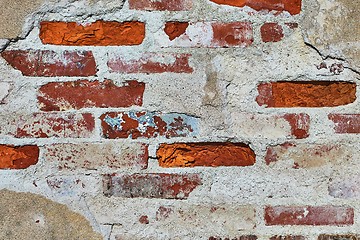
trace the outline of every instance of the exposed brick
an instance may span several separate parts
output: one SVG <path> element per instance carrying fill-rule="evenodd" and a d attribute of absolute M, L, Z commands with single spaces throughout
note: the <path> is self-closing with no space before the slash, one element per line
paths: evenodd
<path fill-rule="evenodd" d="M 122 175 L 117 176 L 115 175 L 108 175 L 104 176 L 104 194 L 107 196 L 134 198 L 142 197 L 143 198 L 154 198 L 177 199 L 187 199 L 189 195 L 197 186 L 201 184 L 201 178 L 196 174 L 185 174 L 187 175 L 159 173 L 161 174 L 144 174 Z"/>
<path fill-rule="evenodd" d="M 178 37 L 185 33 L 186 30 L 189 25 L 189 23 L 187 22 L 167 22 L 164 29 L 165 33 L 169 36 L 169 40 L 173 40 Z"/>
<path fill-rule="evenodd" d="M 274 206 L 276 207 L 267 206 L 265 209 L 265 221 L 267 226 L 272 225 L 317 225 L 315 226 L 324 225 L 330 225 L 339 226 L 352 225 L 354 222 L 354 209 L 349 207 L 337 206 Z"/>
<path fill-rule="evenodd" d="M 40 38 L 43 44 L 48 44 L 74 46 L 88 46 L 129 45 L 138 45 L 142 43 L 145 36 L 145 23 L 134 21 L 127 22 L 103 21 L 100 20 L 93 23 L 82 25 L 75 22 L 50 22 L 46 21 L 40 23 Z"/>
<path fill-rule="evenodd" d="M 166 72 L 181 73 L 193 73 L 193 68 L 189 66 L 189 60 L 190 54 L 159 53 L 145 53 L 139 58 L 127 58 L 120 55 L 116 55 L 108 61 L 108 66 L 111 72 L 126 73 L 162 73 Z"/>
<path fill-rule="evenodd" d="M 344 134 L 347 133 L 352 133 L 357 134 L 355 133 L 360 133 L 360 114 L 329 114 L 329 119 L 334 122 L 334 129 L 336 133 Z"/>
<path fill-rule="evenodd" d="M 1 53 L 2 57 L 14 68 L 21 71 L 24 76 L 41 76 L 45 77 L 66 76 L 93 76 L 97 73 L 96 64 L 92 52 L 88 51 L 66 51 L 59 53 L 49 50 L 7 50 Z"/>
<path fill-rule="evenodd" d="M 305 144 L 289 143 L 285 143 L 280 145 L 268 147 L 267 152 L 265 159 L 267 165 L 276 165 L 282 162 L 287 162 L 291 164 L 293 168 L 310 168 L 319 167 L 323 166 L 327 164 L 331 164 L 335 165 L 344 163 L 352 154 L 345 145 L 339 144 Z"/>
<path fill-rule="evenodd" d="M 129 138 L 136 139 L 140 137 L 147 138 L 162 136 L 169 138 L 174 137 L 196 136 L 198 133 L 198 119 L 184 114 L 168 113 L 170 114 L 162 114 L 151 112 L 109 112 L 102 115 L 100 118 L 102 122 L 103 137 L 112 139 L 117 138 Z"/>
<path fill-rule="evenodd" d="M 242 235 L 244 236 L 234 237 L 217 237 L 211 236 L 213 237 L 209 237 L 209 240 L 257 240 L 257 236 L 253 235 Z"/>
<path fill-rule="evenodd" d="M 129 0 L 129 8 L 132 9 L 138 10 L 142 10 L 169 11 L 180 11 L 191 10 L 192 8 L 192 0 L 155 0 L 157 1 L 149 0 Z"/>
<path fill-rule="evenodd" d="M 335 197 L 333 198 L 350 199 L 360 199 L 360 175 L 348 175 L 347 173 L 345 178 L 339 179 L 333 180 L 333 181 L 329 183 L 328 191 L 330 196 Z"/>
<path fill-rule="evenodd" d="M 23 169 L 27 168 L 32 165 L 34 165 L 38 162 L 39 152 L 39 148 L 36 146 L 18 146 L 4 145 L 0 145 L 0 169 Z"/>
<path fill-rule="evenodd" d="M 177 143 L 173 144 L 161 144 L 156 152 L 160 167 L 185 167 L 206 166 L 210 167 L 225 166 L 249 166 L 255 164 L 255 154 L 251 148 L 247 145 L 239 143 Z"/>
<path fill-rule="evenodd" d="M 142 224 L 149 224 L 149 221 L 148 216 L 144 215 L 145 216 L 141 216 L 139 219 L 139 222 Z"/>
<path fill-rule="evenodd" d="M 281 41 L 284 36 L 282 26 L 276 23 L 264 23 L 261 27 L 260 29 L 261 33 L 261 37 L 263 42 L 276 42 Z"/>
<path fill-rule="evenodd" d="M 252 44 L 253 40 L 253 33 L 252 24 L 249 22 L 232 22 L 228 23 L 216 22 L 190 22 L 184 32 L 184 28 L 176 30 L 175 22 L 165 23 L 164 33 L 160 33 L 156 36 L 160 46 L 165 47 L 209 47 L 213 48 L 218 47 L 246 47 Z M 170 27 L 173 28 L 176 34 L 170 33 Z"/>
<path fill-rule="evenodd" d="M 110 80 L 105 80 L 104 82 L 83 80 L 77 80 L 79 81 L 63 82 L 52 82 L 45 85 L 40 88 L 38 98 L 40 109 L 44 111 L 54 111 L 85 108 L 88 107 L 129 107 L 135 105 L 140 106 L 142 105 L 143 95 L 145 88 L 145 84 L 137 81 L 126 81 L 123 86 L 117 86 Z"/>
<path fill-rule="evenodd" d="M 266 114 L 242 113 L 235 112 L 231 114 L 232 125 L 231 126 L 238 135 L 249 137 L 247 138 L 262 137 L 271 138 L 275 139 L 280 138 L 293 138 L 300 139 L 305 138 L 309 136 L 310 118 L 308 114 L 301 113 L 297 114 L 293 114 L 277 115 Z"/>
<path fill-rule="evenodd" d="M 28 115 L 14 115 L 10 116 L 6 115 L 0 115 L 0 119 L 4 125 L 0 125 L 0 134 L 9 135 L 19 138 L 48 138 L 52 137 L 63 138 L 83 138 L 90 137 L 94 129 L 95 121 L 93 116 L 88 113 L 79 114 L 73 113 L 66 114 L 52 113 L 36 113 Z"/>
<path fill-rule="evenodd" d="M 231 5 L 229 6 L 241 7 L 248 6 L 258 11 L 263 10 L 273 10 L 281 12 L 282 11 L 288 11 L 291 15 L 295 15 L 300 13 L 301 9 L 301 0 L 209 0 L 211 1 L 218 4 Z"/>
<path fill-rule="evenodd" d="M 344 235 L 337 234 L 339 235 L 333 234 L 334 235 L 326 234 L 322 234 L 318 236 L 318 240 L 356 240 L 360 239 L 360 237 L 359 235 L 351 234 L 342 234 Z"/>
<path fill-rule="evenodd" d="M 54 144 L 45 146 L 43 154 L 44 159 L 49 162 L 55 162 L 60 170 L 74 170 L 78 169 L 97 170 L 101 168 L 122 169 L 128 169 L 141 170 L 147 168 L 148 154 L 148 149 L 147 145 L 139 143 L 126 143 L 112 142 L 110 143 L 91 143 L 69 144 Z"/>
<path fill-rule="evenodd" d="M 356 98 L 356 84 L 351 82 L 314 81 L 304 82 L 306 81 L 292 82 L 281 81 L 277 82 L 263 83 L 258 86 L 258 90 L 259 94 L 256 99 L 257 103 L 261 106 L 265 105 L 267 107 L 333 107 L 348 104 L 354 102 Z"/>
<path fill-rule="evenodd" d="M 272 236 L 269 240 L 305 240 L 305 237 L 304 236 L 296 235 L 274 235 L 276 236 Z"/>

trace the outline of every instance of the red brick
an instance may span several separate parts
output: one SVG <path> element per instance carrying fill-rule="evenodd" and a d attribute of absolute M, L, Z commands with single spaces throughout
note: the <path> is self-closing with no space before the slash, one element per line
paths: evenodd
<path fill-rule="evenodd" d="M 5 130 L 0 131 L 4 134 L 9 134 L 14 136 L 18 138 L 47 138 L 51 137 L 66 138 L 83 138 L 90 137 L 94 129 L 95 122 L 94 118 L 91 114 L 87 113 L 79 114 L 71 113 L 67 114 L 51 113 L 34 113 L 36 114 L 28 115 L 14 116 L 14 120 L 8 122 L 12 125 L 9 132 Z"/>
<path fill-rule="evenodd" d="M 274 207 L 268 206 L 265 209 L 265 221 L 267 226 L 272 225 L 316 225 L 314 226 L 327 225 L 339 226 L 352 225 L 354 222 L 354 209 L 349 207 L 335 206 L 278 206 Z"/>
<path fill-rule="evenodd" d="M 209 47 L 213 48 L 220 47 L 247 47 L 253 43 L 253 33 L 252 24 L 249 22 L 232 22 L 228 23 L 218 22 L 190 22 L 184 32 L 184 29 L 176 29 L 173 22 L 169 22 L 165 24 L 164 31 L 164 37 L 161 33 L 156 37 L 161 47 Z M 169 29 L 172 25 L 176 34 L 171 33 Z M 193 34 L 197 32 L 199 34 Z"/>
<path fill-rule="evenodd" d="M 211 1 L 218 4 L 231 5 L 229 6 L 241 7 L 248 6 L 258 11 L 263 10 L 273 10 L 281 12 L 284 11 L 288 11 L 291 15 L 295 15 L 300 13 L 301 9 L 301 0 L 209 0 Z"/>
<path fill-rule="evenodd" d="M 318 236 L 318 240 L 358 240 L 360 239 L 360 235 L 356 234 L 342 234 L 344 235 L 336 234 L 322 234 Z"/>
<path fill-rule="evenodd" d="M 249 166 L 255 164 L 255 154 L 251 148 L 247 145 L 239 143 L 177 143 L 173 144 L 161 144 L 156 152 L 160 167 L 185 167 L 206 166 L 210 167 L 225 166 Z"/>
<path fill-rule="evenodd" d="M 189 66 L 189 60 L 190 54 L 184 54 L 162 53 L 147 53 L 139 58 L 135 59 L 134 58 L 130 59 L 125 58 L 120 55 L 116 56 L 108 61 L 108 66 L 111 72 L 126 73 L 162 73 L 166 72 L 181 73 L 193 73 L 193 68 Z"/>
<path fill-rule="evenodd" d="M 272 236 L 269 240 L 305 240 L 305 237 L 304 236 L 296 235 L 274 235 L 276 236 Z"/>
<path fill-rule="evenodd" d="M 0 169 L 23 169 L 27 168 L 32 165 L 34 165 L 38 162 L 39 152 L 39 148 L 36 146 L 18 146 L 4 145 L 0 145 Z"/>
<path fill-rule="evenodd" d="M 180 11 L 191 10 L 192 8 L 192 0 L 155 0 L 157 1 L 151 0 L 129 0 L 129 7 L 130 9 L 141 10 L 145 10 L 166 11 Z"/>
<path fill-rule="evenodd" d="M 189 174 L 185 175 L 160 173 L 161 174 L 144 174 L 122 175 L 108 175 L 104 177 L 104 194 L 107 196 L 134 198 L 142 197 L 143 198 L 154 198 L 177 199 L 187 199 L 190 193 L 199 185 L 201 185 L 201 178 L 196 174 Z"/>
<path fill-rule="evenodd" d="M 261 27 L 260 29 L 261 33 L 261 37 L 263 42 L 276 42 L 281 41 L 284 36 L 282 26 L 276 23 L 264 23 Z"/>
<path fill-rule="evenodd" d="M 282 116 L 286 121 L 288 121 L 291 127 L 291 133 L 296 139 L 300 139 L 307 138 L 309 135 L 310 121 L 310 117 L 308 114 L 302 113 L 298 113 L 300 114 L 286 114 Z"/>
<path fill-rule="evenodd" d="M 145 216 L 141 216 L 139 219 L 139 222 L 142 224 L 149 224 L 149 221 L 148 216 L 144 215 Z"/>
<path fill-rule="evenodd" d="M 97 73 L 96 64 L 92 52 L 88 51 L 66 51 L 59 53 L 49 50 L 8 50 L 1 53 L 2 57 L 14 68 L 21 71 L 24 76 L 44 77 L 67 76 L 93 76 Z"/>
<path fill-rule="evenodd" d="M 109 22 L 100 20 L 93 23 L 89 23 L 84 25 L 74 22 L 50 22 L 46 21 L 40 23 L 40 38 L 43 44 L 48 44 L 74 46 L 103 46 L 114 45 L 118 46 L 123 45 L 138 45 L 142 43 L 145 36 L 145 23 L 135 21 L 129 22 L 117 22 L 113 21 Z"/>
<path fill-rule="evenodd" d="M 102 115 L 100 118 L 102 122 L 103 137 L 111 139 L 118 138 L 129 138 L 136 139 L 141 137 L 144 138 L 149 138 L 163 136 L 168 138 L 173 137 L 187 137 L 196 136 L 198 133 L 198 119 L 184 114 L 168 113 L 170 114 L 162 114 L 151 112 L 109 112 Z"/>
<path fill-rule="evenodd" d="M 261 83 L 258 87 L 259 94 L 256 99 L 257 103 L 261 106 L 265 105 L 267 107 L 281 107 L 279 108 L 288 107 L 332 107 L 349 104 L 355 101 L 356 97 L 356 84 L 351 82 L 314 81 L 310 81 L 306 82 L 305 81 L 293 82 L 280 81 L 280 82 Z"/>
<path fill-rule="evenodd" d="M 140 106 L 142 105 L 143 95 L 145 88 L 145 84 L 137 81 L 126 81 L 123 86 L 117 86 L 110 80 L 105 80 L 104 82 L 83 80 L 77 80 L 79 81 L 63 82 L 52 82 L 45 85 L 40 88 L 38 98 L 40 109 L 44 111 L 54 111 L 85 108 L 90 107 L 100 107 L 104 108 L 109 107 L 129 107 L 135 105 Z"/>
<path fill-rule="evenodd" d="M 81 169 L 94 170 L 111 168 L 113 171 L 114 169 L 141 170 L 147 168 L 148 158 L 148 146 L 141 143 L 128 143 L 111 142 L 107 143 L 90 143 L 68 144 L 55 144 L 44 146 L 43 157 L 47 162 L 55 162 L 60 170 L 72 170 Z"/>
<path fill-rule="evenodd" d="M 185 33 L 186 30 L 189 25 L 189 23 L 187 22 L 167 22 L 164 29 L 165 33 L 169 36 L 169 40 L 173 40 L 178 37 Z"/>
<path fill-rule="evenodd" d="M 292 163 L 292 168 L 309 168 L 320 167 L 329 164 L 335 165 L 343 164 L 350 158 L 351 152 L 346 146 L 339 144 L 313 144 L 289 143 L 290 142 L 279 145 L 268 147 L 267 152 L 265 159 L 267 165 L 274 165 L 276 166 L 278 162 L 285 162 Z"/>
<path fill-rule="evenodd" d="M 332 121 L 334 122 L 334 129 L 336 133 L 344 134 L 347 133 L 354 133 L 352 134 L 360 133 L 360 114 L 329 114 L 328 118 Z"/>

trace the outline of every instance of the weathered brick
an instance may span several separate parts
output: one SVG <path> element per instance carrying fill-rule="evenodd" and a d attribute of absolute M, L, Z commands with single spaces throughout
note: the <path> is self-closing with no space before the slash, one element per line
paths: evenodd
<path fill-rule="evenodd" d="M 360 114 L 329 114 L 328 118 L 332 121 L 334 122 L 334 127 L 335 133 L 338 133 L 343 134 L 347 133 L 351 134 L 352 133 L 357 134 L 355 133 L 360 133 Z"/>
<path fill-rule="evenodd" d="M 339 144 L 305 144 L 289 143 L 285 143 L 280 145 L 268 147 L 265 159 L 267 165 L 276 165 L 282 162 L 286 162 L 290 163 L 292 168 L 310 168 L 319 167 L 323 166 L 327 164 L 331 164 L 335 165 L 344 163 L 348 159 L 351 157 L 352 152 L 345 145 Z"/>
<path fill-rule="evenodd" d="M 234 133 L 240 136 L 245 136 L 249 138 L 259 137 L 272 138 L 282 138 L 289 137 L 299 139 L 305 138 L 309 136 L 310 118 L 308 114 L 301 113 L 297 114 L 274 115 L 268 114 L 242 113 L 235 112 L 231 114 L 232 123 L 231 128 L 233 129 Z"/>
<path fill-rule="evenodd" d="M 177 143 L 173 144 L 161 144 L 156 152 L 160 167 L 185 167 L 206 166 L 210 167 L 225 166 L 249 166 L 255 164 L 255 154 L 249 146 L 241 143 Z"/>
<path fill-rule="evenodd" d="M 140 137 L 147 138 L 162 136 L 169 138 L 174 137 L 196 136 L 198 133 L 198 119 L 184 114 L 178 114 L 174 113 L 162 114 L 151 112 L 109 112 L 102 115 L 100 118 L 102 122 L 103 137 L 112 139 L 117 138 L 130 138 L 135 139 Z"/>
<path fill-rule="evenodd" d="M 305 237 L 304 236 L 296 235 L 274 235 L 276 236 L 272 236 L 269 240 L 305 240 Z"/>
<path fill-rule="evenodd" d="M 39 147 L 30 145 L 26 146 L 18 146 L 4 145 L 0 145 L 0 169 L 24 169 L 30 167 L 28 166 L 34 165 L 38 162 L 39 152 Z"/>
<path fill-rule="evenodd" d="M 38 98 L 40 109 L 44 111 L 54 111 L 85 108 L 88 107 L 129 107 L 135 105 L 140 106 L 142 105 L 143 95 L 145 88 L 145 84 L 137 81 L 126 81 L 123 86 L 117 86 L 110 80 L 105 80 L 104 82 L 83 80 L 77 80 L 79 81 L 65 82 L 52 82 L 42 86 L 39 91 Z"/>
<path fill-rule="evenodd" d="M 218 4 L 228 5 L 237 7 L 241 7 L 248 6 L 258 11 L 263 10 L 274 10 L 280 12 L 284 11 L 288 11 L 291 15 L 295 15 L 300 13 L 301 9 L 301 0 L 209 0 L 211 1 Z"/>
<path fill-rule="evenodd" d="M 329 195 L 335 198 L 348 199 L 360 199 L 360 175 L 345 174 L 347 176 L 341 179 L 337 179 L 330 182 L 329 185 L 328 189 Z"/>
<path fill-rule="evenodd" d="M 74 170 L 78 169 L 97 170 L 102 168 L 121 169 L 128 169 L 141 170 L 147 168 L 148 154 L 148 149 L 147 145 L 139 143 L 131 143 L 129 144 L 117 142 L 116 143 L 110 142 L 112 143 L 92 143 L 70 144 L 54 144 L 45 146 L 43 154 L 44 159 L 49 162 L 55 162 L 60 170 Z"/>
<path fill-rule="evenodd" d="M 170 22 L 165 24 L 164 31 L 165 32 L 156 34 L 157 40 L 162 47 L 209 47 L 213 48 L 218 47 L 246 47 L 252 44 L 253 40 L 253 33 L 252 24 L 249 22 L 232 22 L 228 23 L 216 22 L 191 22 L 186 25 L 182 22 Z"/>
<path fill-rule="evenodd" d="M 264 23 L 261 27 L 260 29 L 261 33 L 261 37 L 263 42 L 276 42 L 281 41 L 284 36 L 283 32 L 283 28 L 279 24 L 275 23 Z"/>
<path fill-rule="evenodd" d="M 75 22 L 52 22 L 46 21 L 40 23 L 40 38 L 43 44 L 48 44 L 74 46 L 103 46 L 114 45 L 118 46 L 123 45 L 138 45 L 142 43 L 145 36 L 145 24 L 141 22 L 135 21 L 124 22 L 106 21 L 97 20 L 96 22 L 83 25 Z"/>
<path fill-rule="evenodd" d="M 10 116 L 6 115 L 0 115 L 0 118 L 3 123 L 0 127 L 0 134 L 7 135 L 11 135 L 17 138 L 48 138 L 52 137 L 61 138 L 83 138 L 90 137 L 94 129 L 95 121 L 93 116 L 88 113 L 79 114 L 73 113 L 64 114 L 56 113 L 35 113 L 28 115 L 14 115 Z"/>
<path fill-rule="evenodd" d="M 318 236 L 318 240 L 356 240 L 360 239 L 360 236 L 356 234 L 342 234 L 344 235 L 338 234 L 339 235 L 333 234 L 322 234 Z"/>
<path fill-rule="evenodd" d="M 201 180 L 198 174 L 188 174 L 184 175 L 178 174 L 172 174 L 161 173 L 157 174 L 144 174 L 122 175 L 108 175 L 104 176 L 104 194 L 107 196 L 134 198 L 142 197 L 143 198 L 154 198 L 177 199 L 187 199 L 190 193 L 199 185 L 201 185 Z"/>
<path fill-rule="evenodd" d="M 109 60 L 107 64 L 111 72 L 126 73 L 162 73 L 166 72 L 181 73 L 193 73 L 193 68 L 189 66 L 189 60 L 190 54 L 159 53 L 145 53 L 139 58 L 127 58 L 120 55 L 116 55 Z"/>
<path fill-rule="evenodd" d="M 191 10 L 192 8 L 192 0 L 155 0 L 157 1 L 149 0 L 129 0 L 129 8 L 132 9 L 138 10 L 142 10 L 169 11 L 180 11 Z"/>
<path fill-rule="evenodd" d="M 21 71 L 24 76 L 34 76 L 36 77 L 41 76 L 45 77 L 66 76 L 93 76 L 97 72 L 95 60 L 91 51 L 65 51 L 60 53 L 49 50 L 7 50 L 1 53 L 2 57 L 14 68 Z"/>
<path fill-rule="evenodd" d="M 330 225 L 339 226 L 352 225 L 354 222 L 354 209 L 349 207 L 339 206 L 274 206 L 276 207 L 267 206 L 265 209 L 265 222 L 267 226 L 272 225 L 317 225 L 315 226 L 324 225 Z"/>
<path fill-rule="evenodd" d="M 356 100 L 356 84 L 351 82 L 314 81 L 304 82 L 306 81 L 293 82 L 281 81 L 279 82 L 261 83 L 258 87 L 259 94 L 256 99 L 257 103 L 261 106 L 265 105 L 267 107 L 332 107 L 349 104 Z"/>

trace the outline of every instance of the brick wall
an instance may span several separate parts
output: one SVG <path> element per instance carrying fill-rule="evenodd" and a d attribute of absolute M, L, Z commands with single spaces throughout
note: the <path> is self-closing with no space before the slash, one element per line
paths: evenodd
<path fill-rule="evenodd" d="M 313 2 L 304 0 L 200 0 L 158 0 L 129 0 L 119 7 L 100 9 L 90 16 L 90 6 L 81 7 L 72 3 L 31 16 L 33 24 L 26 38 L 13 40 L 1 51 L 0 106 L 0 188 L 39 194 L 66 205 L 85 216 L 93 228 L 106 239 L 118 240 L 129 239 L 295 239 L 358 239 L 360 224 L 359 149 L 360 117 L 358 95 L 359 72 L 340 46 L 331 46 L 336 55 L 325 55 L 304 37 L 311 29 L 307 13 L 315 8 Z M 116 5 L 115 1 L 109 1 L 109 6 Z M 347 7 L 339 0 L 341 9 Z M 343 57 L 334 56 L 343 52 Z"/>

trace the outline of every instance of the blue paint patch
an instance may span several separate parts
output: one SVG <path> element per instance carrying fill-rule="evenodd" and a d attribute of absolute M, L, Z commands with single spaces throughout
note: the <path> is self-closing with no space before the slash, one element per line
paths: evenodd
<path fill-rule="evenodd" d="M 120 117 L 112 118 L 107 115 L 104 119 L 105 122 L 113 129 L 115 129 L 122 130 L 122 126 L 120 125 L 124 122 L 123 121 Z"/>
<path fill-rule="evenodd" d="M 199 132 L 199 122 L 198 118 L 192 117 L 185 114 L 169 113 L 171 114 L 165 114 L 161 116 L 161 118 L 167 125 L 167 131 L 176 133 L 177 136 L 194 136 L 198 134 Z"/>
<path fill-rule="evenodd" d="M 152 127 L 156 127 L 154 120 L 155 113 L 151 112 L 146 113 L 140 117 L 136 116 L 136 112 L 132 111 L 128 113 L 128 114 L 130 118 L 135 120 L 141 125 L 145 127 L 149 127 L 148 126 Z"/>

